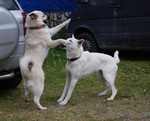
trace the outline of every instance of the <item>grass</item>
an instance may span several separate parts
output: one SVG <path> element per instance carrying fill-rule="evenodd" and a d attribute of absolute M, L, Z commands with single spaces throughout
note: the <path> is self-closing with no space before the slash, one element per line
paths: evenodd
<path fill-rule="evenodd" d="M 148 121 L 150 120 L 150 63 L 149 59 L 128 59 L 121 57 L 121 61 L 116 79 L 116 83 L 115 84 L 118 91 L 117 95 L 113 101 L 109 101 L 105 100 L 111 95 L 111 90 L 107 95 L 102 97 L 98 97 L 98 93 L 104 91 L 105 86 L 97 80 L 95 73 L 89 77 L 79 80 L 75 88 L 72 96 L 68 103 L 64 106 L 59 106 L 57 102 L 63 90 L 65 83 L 66 74 L 65 72 L 66 56 L 64 51 L 57 48 L 55 49 L 51 49 L 49 54 L 45 61 L 43 68 L 45 73 L 45 88 L 42 96 L 40 101 L 42 105 L 47 107 L 49 110 L 41 110 L 37 109 L 36 105 L 34 105 L 32 98 L 32 94 L 29 95 L 30 101 L 26 103 L 24 100 L 24 94 L 23 81 L 15 90 L 1 91 L 0 94 L 0 121 L 40 121 L 61 120 L 61 121 L 65 120 L 88 121 L 94 121 L 98 120 L 102 121 L 106 120 L 111 121 L 121 121 L 125 120 Z"/>

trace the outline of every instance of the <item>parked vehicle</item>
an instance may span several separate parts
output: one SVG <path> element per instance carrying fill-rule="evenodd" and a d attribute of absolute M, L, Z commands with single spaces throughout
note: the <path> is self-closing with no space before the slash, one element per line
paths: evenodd
<path fill-rule="evenodd" d="M 79 5 L 72 13 L 72 14 L 68 17 L 72 19 L 68 27 L 67 33 L 67 37 L 71 37 L 72 33 L 77 38 L 85 39 L 84 48 L 86 50 L 92 51 L 96 51 L 99 49 L 107 49 L 112 50 L 110 49 L 127 50 L 150 50 L 150 0 L 78 0 L 80 4 Z"/>
<path fill-rule="evenodd" d="M 19 58 L 24 54 L 25 50 L 25 44 L 24 37 L 25 31 L 24 24 L 26 16 L 20 6 L 16 0 L 0 0 L 0 90 L 3 89 L 9 89 L 14 88 L 17 86 L 18 86 L 22 79 L 21 74 L 19 68 Z"/>

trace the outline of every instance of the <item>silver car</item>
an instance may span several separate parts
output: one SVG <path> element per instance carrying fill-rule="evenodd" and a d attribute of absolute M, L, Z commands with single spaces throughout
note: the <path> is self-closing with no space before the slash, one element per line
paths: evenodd
<path fill-rule="evenodd" d="M 5 89 L 11 89 L 17 87 L 20 83 L 22 79 L 21 74 L 19 68 L 19 61 L 20 57 L 24 54 L 25 50 L 25 43 L 24 39 L 25 31 L 24 24 L 26 16 L 20 6 L 16 0 L 0 0 L 0 90 Z"/>

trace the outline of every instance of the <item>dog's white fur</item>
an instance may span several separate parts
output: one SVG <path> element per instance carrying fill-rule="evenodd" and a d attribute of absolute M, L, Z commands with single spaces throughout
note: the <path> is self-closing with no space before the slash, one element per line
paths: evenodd
<path fill-rule="evenodd" d="M 28 29 L 27 28 L 27 33 L 25 37 L 26 47 L 25 53 L 23 57 L 20 60 L 20 66 L 22 75 L 24 79 L 25 97 L 25 101 L 28 101 L 28 91 L 29 93 L 30 89 L 34 96 L 34 101 L 37 106 L 41 109 L 47 109 L 46 107 L 42 107 L 39 101 L 43 91 L 44 87 L 44 73 L 42 67 L 44 61 L 47 55 L 50 48 L 53 48 L 60 44 L 66 44 L 70 42 L 62 39 L 60 39 L 52 41 L 51 37 L 55 34 L 62 28 L 70 22 L 70 19 L 59 25 L 53 28 L 49 29 L 48 26 L 45 26 L 45 27 L 41 29 L 32 30 L 28 28 L 31 27 L 36 27 L 44 24 L 43 21 L 47 19 L 47 17 L 43 12 L 39 11 L 34 11 L 29 14 L 28 15 L 26 19 L 26 23 L 25 25 Z"/>
<path fill-rule="evenodd" d="M 118 55 L 118 51 L 115 52 L 114 57 L 112 57 L 108 55 L 100 53 L 91 53 L 87 51 L 83 51 L 83 49 L 82 44 L 84 40 L 78 40 L 74 38 L 74 36 L 71 38 L 66 39 L 72 43 L 66 44 L 64 44 L 62 48 L 66 50 L 68 60 L 72 58 L 78 58 L 77 60 L 70 62 L 72 61 L 68 61 L 66 65 L 66 74 L 67 72 L 66 84 L 63 92 L 61 96 L 58 101 L 60 105 L 65 105 L 71 97 L 73 90 L 79 78 L 91 75 L 92 73 L 97 72 L 97 75 L 98 79 L 106 84 L 107 88 L 104 92 L 99 94 L 99 96 L 105 95 L 110 89 L 112 89 L 112 93 L 111 97 L 106 100 L 113 100 L 117 93 L 117 91 L 114 85 L 115 79 L 117 73 L 118 67 L 117 65 L 120 61 Z M 66 98 L 65 96 L 66 94 Z"/>

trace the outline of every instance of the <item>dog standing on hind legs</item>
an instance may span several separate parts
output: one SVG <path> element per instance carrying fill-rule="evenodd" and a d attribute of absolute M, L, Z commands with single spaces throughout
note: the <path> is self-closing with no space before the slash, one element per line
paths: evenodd
<path fill-rule="evenodd" d="M 99 96 L 103 96 L 104 95 L 111 89 L 112 89 L 112 93 L 111 97 L 106 100 L 113 100 L 117 93 L 117 89 L 116 89 L 114 84 L 118 68 L 117 64 L 121 61 L 120 60 L 118 56 L 119 52 L 117 51 L 115 52 L 114 57 L 112 57 L 108 55 L 100 53 L 91 53 L 87 51 L 83 51 L 82 42 L 83 44 L 84 40 L 78 40 L 74 38 L 74 36 L 71 38 L 66 39 L 71 42 L 70 43 L 61 45 L 61 48 L 66 50 L 67 60 L 68 60 L 66 66 L 66 74 L 67 72 L 66 84 L 64 88 L 64 90 L 61 96 L 58 100 L 59 104 L 61 105 L 65 105 L 71 97 L 73 90 L 79 78 L 91 75 L 92 73 L 97 72 L 97 75 L 98 79 L 106 84 L 107 88 L 104 92 L 100 93 Z"/>
<path fill-rule="evenodd" d="M 67 44 L 70 42 L 62 39 L 54 40 L 54 41 L 50 38 L 55 34 L 62 28 L 70 22 L 70 19 L 59 25 L 53 28 L 49 29 L 48 26 L 45 25 L 44 22 L 47 18 L 47 17 L 43 12 L 39 11 L 33 11 L 27 15 L 25 26 L 27 27 L 27 32 L 25 37 L 26 47 L 25 53 L 23 57 L 20 60 L 20 67 L 22 75 L 24 79 L 25 99 L 25 101 L 28 101 L 28 94 L 30 90 L 33 93 L 34 99 L 35 104 L 40 108 L 38 109 L 47 109 L 47 108 L 42 106 L 39 101 L 43 91 L 44 87 L 44 73 L 42 67 L 44 61 L 48 53 L 50 48 L 53 48 L 60 44 Z"/>

